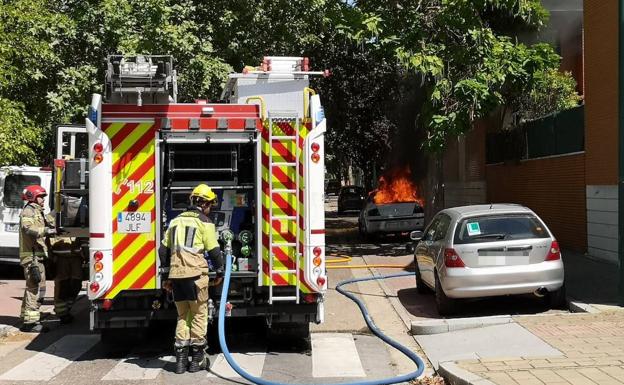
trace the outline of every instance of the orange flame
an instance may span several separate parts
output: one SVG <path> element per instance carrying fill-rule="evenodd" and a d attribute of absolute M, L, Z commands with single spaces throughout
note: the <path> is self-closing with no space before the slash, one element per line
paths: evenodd
<path fill-rule="evenodd" d="M 406 167 L 389 170 L 387 173 L 379 178 L 378 187 L 377 189 L 372 191 L 371 194 L 374 194 L 374 203 L 377 204 L 399 203 L 408 202 L 418 202 L 422 207 L 424 203 L 424 199 L 418 196 L 418 189 L 413 182 L 411 178 L 411 171 L 408 165 Z"/>

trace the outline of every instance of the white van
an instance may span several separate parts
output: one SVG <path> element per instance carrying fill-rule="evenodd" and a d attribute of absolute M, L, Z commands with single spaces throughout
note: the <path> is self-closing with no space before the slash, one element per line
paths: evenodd
<path fill-rule="evenodd" d="M 0 168 L 0 263 L 19 264 L 19 218 L 24 202 L 21 197 L 23 191 L 26 186 L 33 185 L 40 185 L 44 187 L 48 193 L 51 194 L 51 182 L 52 174 L 50 169 L 36 167 L 22 166 L 5 166 Z M 45 209 L 48 213 L 50 209 L 49 194 L 45 199 Z"/>

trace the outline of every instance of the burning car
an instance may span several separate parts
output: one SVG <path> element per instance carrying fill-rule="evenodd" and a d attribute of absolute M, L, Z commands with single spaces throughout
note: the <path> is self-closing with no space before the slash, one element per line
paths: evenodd
<path fill-rule="evenodd" d="M 364 237 L 379 234 L 401 233 L 424 229 L 424 211 L 423 206 L 424 200 L 418 196 L 418 190 L 412 180 L 409 168 L 405 168 L 386 174 L 380 178 L 378 188 L 370 193 L 366 203 L 360 212 L 358 224 L 360 234 Z"/>

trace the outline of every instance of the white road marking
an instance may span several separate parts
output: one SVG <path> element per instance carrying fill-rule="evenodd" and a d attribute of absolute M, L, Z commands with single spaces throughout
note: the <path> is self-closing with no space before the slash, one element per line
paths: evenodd
<path fill-rule="evenodd" d="M 121 361 L 102 378 L 103 381 L 107 381 L 116 380 L 114 381 L 124 380 L 128 381 L 133 380 L 152 380 L 156 379 L 162 370 L 166 363 L 175 361 L 174 356 L 166 356 L 162 357 L 136 358 L 125 358 Z"/>
<path fill-rule="evenodd" d="M 247 353 L 231 353 L 234 360 L 242 369 L 254 376 L 261 377 L 267 352 L 249 352 Z M 238 378 L 242 378 L 239 374 L 235 372 L 227 362 L 223 354 L 219 354 L 211 364 L 210 371 L 206 377 Z"/>
<path fill-rule="evenodd" d="M 40 352 L 0 376 L 0 380 L 21 381 L 48 381 L 57 375 L 68 366 L 94 346 L 100 339 L 100 335 L 66 335 Z"/>
<path fill-rule="evenodd" d="M 312 374 L 314 378 L 323 377 L 365 377 L 366 375 L 362 366 L 352 335 L 347 333 L 313 333 L 311 336 L 312 348 Z"/>

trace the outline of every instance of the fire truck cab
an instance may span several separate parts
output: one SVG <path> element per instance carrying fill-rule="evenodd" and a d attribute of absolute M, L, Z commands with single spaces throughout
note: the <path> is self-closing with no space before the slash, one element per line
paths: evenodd
<path fill-rule="evenodd" d="M 93 94 L 84 131 L 88 137 L 88 154 L 82 159 L 57 159 L 55 163 L 56 197 L 59 229 L 71 236 L 80 236 L 88 246 L 90 271 L 87 290 L 91 305 L 90 329 L 102 329 L 103 338 L 118 331 L 146 327 L 151 320 L 176 318 L 175 305 L 162 287 L 167 267 L 159 260 L 157 250 L 169 222 L 188 207 L 190 191 L 199 183 L 207 183 L 217 194 L 219 199 L 210 216 L 219 231 L 229 229 L 235 233 L 233 271 L 228 299 L 232 317 L 263 317 L 269 325 L 288 324 L 307 328 L 310 322 L 323 322 L 323 299 L 326 288 L 324 221 L 324 136 L 326 124 L 319 96 L 309 87 L 309 76 L 323 73 L 309 71 L 307 59 L 298 57 L 265 57 L 260 67 L 246 67 L 243 73 L 231 74 L 222 96 L 224 103 L 211 103 L 201 100 L 190 103 L 177 103 L 176 73 L 171 56 L 109 56 L 105 95 Z M 211 317 L 220 299 L 220 287 L 211 287 Z"/>

